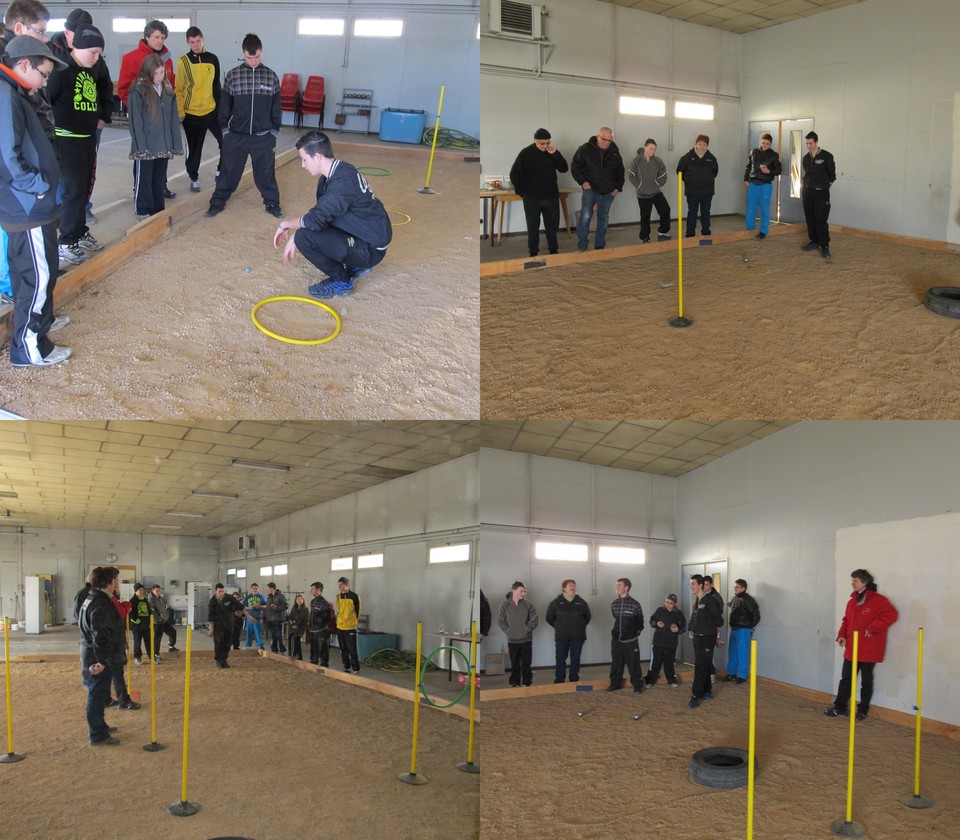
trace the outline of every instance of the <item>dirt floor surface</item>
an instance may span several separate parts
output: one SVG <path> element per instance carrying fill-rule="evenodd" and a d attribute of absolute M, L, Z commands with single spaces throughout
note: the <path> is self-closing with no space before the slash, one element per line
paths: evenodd
<path fill-rule="evenodd" d="M 832 262 L 801 250 L 807 238 L 788 235 L 683 250 L 683 314 L 695 322 L 690 328 L 671 328 L 666 321 L 678 314 L 677 252 L 533 270 L 483 279 L 481 289 L 481 415 L 485 418 L 622 418 L 655 417 L 717 419 L 736 417 L 777 418 L 957 418 L 960 414 L 956 384 L 960 375 L 960 321 L 936 315 L 923 306 L 926 290 L 932 286 L 960 285 L 960 255 L 898 245 L 863 236 L 839 233 L 832 244 Z"/>
<path fill-rule="evenodd" d="M 92 747 L 87 744 L 83 689 L 77 663 L 12 663 L 14 752 L 26 756 L 22 762 L 0 765 L 0 835 L 22 839 L 55 840 L 154 836 L 174 840 L 232 836 L 260 840 L 346 836 L 360 840 L 423 838 L 430 840 L 470 840 L 477 837 L 479 776 L 460 772 L 455 765 L 467 756 L 468 721 L 430 709 L 421 710 L 417 769 L 429 782 L 424 786 L 408 786 L 396 778 L 410 769 L 413 704 L 265 659 L 247 652 L 233 652 L 230 671 L 215 670 L 211 653 L 193 655 L 191 674 L 187 801 L 202 806 L 194 817 L 173 817 L 166 808 L 181 801 L 184 691 L 184 659 L 167 656 L 157 669 L 157 740 L 167 748 L 151 754 L 141 748 L 151 742 L 149 668 L 135 668 L 133 685 L 142 689 L 143 708 L 137 712 L 107 708 L 107 723 L 119 727 L 120 746 Z"/>
<path fill-rule="evenodd" d="M 484 771 L 481 817 L 481 837 L 578 838 L 644 837 L 668 840 L 730 840 L 746 836 L 746 787 L 725 790 L 697 785 L 687 778 L 692 753 L 710 747 L 748 748 L 748 685 L 715 687 L 715 699 L 688 710 L 689 682 L 671 690 L 662 683 L 637 698 L 629 691 L 576 693 L 483 703 L 484 749 L 498 761 Z M 757 709 L 757 755 L 759 766 L 755 791 L 754 837 L 782 840 L 809 840 L 832 837 L 831 823 L 845 820 L 849 720 L 824 718 L 823 705 L 760 686 Z M 922 794 L 934 800 L 934 809 L 916 811 L 901 804 L 900 798 L 913 795 L 914 735 L 913 729 L 870 719 L 856 726 L 853 821 L 866 825 L 871 840 L 960 839 L 960 810 L 954 794 L 960 785 L 960 743 L 938 736 L 922 736 Z"/>
<path fill-rule="evenodd" d="M 389 168 L 394 174 L 367 179 L 391 215 L 395 235 L 384 262 L 359 283 L 355 296 L 327 301 L 342 317 L 342 333 L 328 343 L 313 347 L 283 343 L 259 332 L 250 320 L 253 306 L 267 297 L 283 295 L 308 296 L 307 288 L 323 276 L 300 255 L 287 267 L 272 243 L 277 221 L 265 213 L 259 193 L 252 186 L 234 195 L 218 218 L 191 217 L 168 237 L 56 310 L 73 320 L 55 339 L 75 350 L 69 362 L 49 368 L 11 369 L 7 348 L 0 356 L 0 407 L 26 418 L 266 418 L 357 419 L 477 417 L 479 412 L 479 300 L 475 214 L 476 166 L 447 155 L 436 157 L 430 183 L 438 195 L 419 195 L 426 174 L 427 156 L 370 147 L 343 157 L 358 166 Z M 258 311 L 261 322 L 275 333 L 301 339 L 321 338 L 333 332 L 334 317 L 307 302 L 276 302 Z M 301 169 L 297 159 L 278 169 L 283 207 L 289 217 L 306 212 L 315 202 L 316 180 Z"/>

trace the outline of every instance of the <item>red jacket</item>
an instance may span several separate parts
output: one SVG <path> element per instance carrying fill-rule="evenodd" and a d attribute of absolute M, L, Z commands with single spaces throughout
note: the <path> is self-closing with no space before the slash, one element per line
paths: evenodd
<path fill-rule="evenodd" d="M 121 602 L 115 594 L 111 594 L 111 598 L 121 618 L 125 621 L 126 617 L 130 614 L 132 607 L 129 601 L 125 602 Z"/>
<path fill-rule="evenodd" d="M 163 58 L 166 76 L 171 86 L 175 88 L 175 78 L 171 55 L 166 46 L 160 53 L 156 53 L 142 38 L 136 49 L 125 54 L 122 59 L 118 80 L 117 91 L 119 97 L 126 106 L 130 89 L 138 74 L 145 58 L 152 54 L 158 54 Z"/>
<path fill-rule="evenodd" d="M 863 592 L 863 603 L 858 603 L 861 597 L 855 591 L 851 594 L 836 640 L 845 639 L 844 650 L 844 659 L 853 660 L 853 632 L 858 631 L 858 662 L 882 662 L 884 658 L 888 629 L 898 618 L 898 611 L 885 596 L 868 589 Z"/>

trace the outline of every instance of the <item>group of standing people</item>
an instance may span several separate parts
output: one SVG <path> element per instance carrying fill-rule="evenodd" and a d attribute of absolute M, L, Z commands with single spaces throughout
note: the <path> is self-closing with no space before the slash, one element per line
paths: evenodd
<path fill-rule="evenodd" d="M 582 190 L 577 232 L 577 253 L 589 250 L 589 226 L 596 213 L 595 251 L 605 249 L 610 210 L 617 195 L 623 191 L 627 177 L 633 187 L 640 210 L 639 241 L 649 244 L 652 236 L 651 218 L 654 208 L 658 215 L 657 242 L 670 241 L 671 206 L 663 191 L 668 176 L 666 164 L 657 154 L 657 141 L 648 137 L 627 168 L 609 127 L 604 126 L 575 152 L 570 166 L 553 142 L 551 133 L 543 127 L 536 130 L 533 143 L 520 151 L 510 171 L 510 181 L 523 202 L 530 257 L 538 256 L 541 218 L 550 255 L 559 253 L 558 232 L 560 220 L 558 174 L 569 171 Z M 831 154 L 819 148 L 816 132 L 806 135 L 807 154 L 803 159 L 803 206 L 810 242 L 803 250 L 819 250 L 824 258 L 829 260 L 829 190 L 836 177 L 834 160 Z M 699 215 L 702 236 L 711 236 L 711 208 L 720 164 L 709 149 L 710 137 L 702 133 L 696 136 L 693 147 L 680 157 L 675 171 L 682 177 L 687 206 L 684 236 L 695 237 Z M 772 147 L 772 135 L 763 133 L 759 147 L 749 153 L 744 174 L 747 195 L 746 230 L 755 230 L 758 212 L 761 226 L 756 238 L 763 240 L 768 235 L 773 182 L 783 172 L 779 155 Z"/>

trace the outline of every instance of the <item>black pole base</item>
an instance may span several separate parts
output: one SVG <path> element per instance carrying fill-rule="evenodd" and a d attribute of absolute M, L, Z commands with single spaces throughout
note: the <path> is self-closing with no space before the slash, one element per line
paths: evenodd
<path fill-rule="evenodd" d="M 679 316 L 675 318 L 669 319 L 667 323 L 672 327 L 677 328 L 683 328 L 692 326 L 694 322 L 690 319 L 684 316 Z"/>
<path fill-rule="evenodd" d="M 838 836 L 849 837 L 861 837 L 866 835 L 867 831 L 866 827 L 856 822 L 836 821 L 831 826 L 831 831 Z"/>
<path fill-rule="evenodd" d="M 417 190 L 418 193 L 432 195 L 436 194 L 436 192 L 428 187 L 425 187 Z"/>
<path fill-rule="evenodd" d="M 185 801 L 180 801 L 168 806 L 168 811 L 172 816 L 185 817 L 192 816 L 199 812 L 201 805 Z"/>
<path fill-rule="evenodd" d="M 403 773 L 398 776 L 399 781 L 411 785 L 423 785 L 429 781 L 424 777 L 415 773 Z"/>
<path fill-rule="evenodd" d="M 144 745 L 142 749 L 149 752 L 156 752 L 166 749 L 165 745 L 161 744 L 157 742 L 151 742 L 151 743 Z"/>
<path fill-rule="evenodd" d="M 456 768 L 461 771 L 467 773 L 476 774 L 480 773 L 479 765 L 468 761 L 457 763 Z"/>
<path fill-rule="evenodd" d="M 901 799 L 902 804 L 908 807 L 916 809 L 925 809 L 933 807 L 934 803 L 933 800 L 923 796 L 917 795 L 912 795 Z"/>
<path fill-rule="evenodd" d="M 18 762 L 24 759 L 26 757 L 24 755 L 16 754 L 12 752 L 8 752 L 0 757 L 0 763 L 13 763 Z"/>

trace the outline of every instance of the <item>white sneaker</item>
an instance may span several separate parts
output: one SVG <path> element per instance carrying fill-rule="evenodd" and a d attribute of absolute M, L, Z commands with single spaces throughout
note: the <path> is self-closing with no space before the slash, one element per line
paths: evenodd
<path fill-rule="evenodd" d="M 190 190 L 193 192 L 201 192 L 201 187 L 199 180 L 192 180 L 190 186 Z"/>
<path fill-rule="evenodd" d="M 17 367 L 44 366 L 53 365 L 65 361 L 71 356 L 72 352 L 71 348 L 60 346 L 54 346 L 53 350 L 44 358 L 40 362 L 32 363 L 11 363 Z"/>
<path fill-rule="evenodd" d="M 136 218 L 138 223 L 150 218 L 150 214 L 137 214 Z"/>
<path fill-rule="evenodd" d="M 70 322 L 70 316 L 63 315 L 55 318 L 48 331 L 48 333 L 53 333 L 67 326 Z"/>
<path fill-rule="evenodd" d="M 76 244 L 69 245 L 67 244 L 59 244 L 58 251 L 59 260 L 73 265 L 78 265 L 89 258 L 87 254 Z"/>
<path fill-rule="evenodd" d="M 142 659 L 140 658 L 135 658 L 134 661 L 136 665 L 142 665 L 143 663 Z"/>
<path fill-rule="evenodd" d="M 92 211 L 91 209 L 86 209 L 85 216 L 85 221 L 87 225 L 94 225 L 98 223 L 98 219 Z"/>
<path fill-rule="evenodd" d="M 88 232 L 76 243 L 84 250 L 99 251 L 103 250 L 104 245 L 97 240 L 93 235 Z"/>

